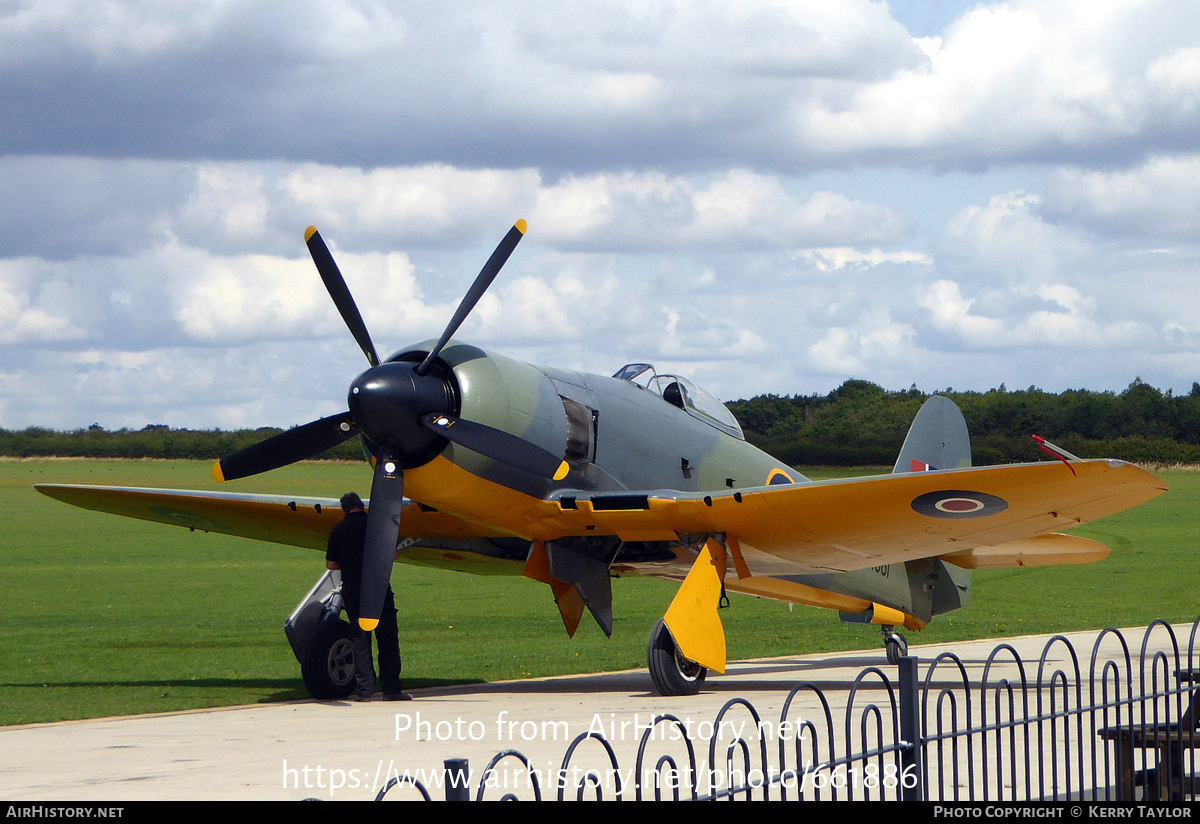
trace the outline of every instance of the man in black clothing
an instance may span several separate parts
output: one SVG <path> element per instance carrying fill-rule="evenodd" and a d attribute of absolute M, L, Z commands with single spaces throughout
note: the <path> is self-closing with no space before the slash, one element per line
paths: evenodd
<path fill-rule="evenodd" d="M 363 502 L 356 493 L 350 492 L 339 499 L 345 518 L 331 530 L 327 545 L 326 564 L 328 569 L 341 571 L 342 586 L 341 591 L 345 609 L 352 624 L 358 701 L 370 701 L 375 689 L 375 675 L 372 657 L 370 633 L 362 630 L 358 625 L 361 584 L 367 517 Z M 401 691 L 401 656 L 399 651 L 397 617 L 393 593 L 389 585 L 378 625 L 374 631 L 379 653 L 380 678 L 385 700 L 409 700 L 412 696 Z"/>

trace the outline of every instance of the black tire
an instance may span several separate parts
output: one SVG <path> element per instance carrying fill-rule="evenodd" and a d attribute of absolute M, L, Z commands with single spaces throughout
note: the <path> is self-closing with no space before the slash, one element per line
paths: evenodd
<path fill-rule="evenodd" d="M 902 635 L 894 634 L 886 640 L 886 650 L 887 660 L 890 665 L 898 665 L 901 658 L 907 655 L 908 651 L 908 647 L 906 639 Z"/>
<path fill-rule="evenodd" d="M 678 648 L 664 622 L 660 619 L 650 634 L 648 646 L 648 666 L 655 689 L 662 696 L 694 695 L 698 693 L 706 678 L 707 669 L 682 657 L 679 653 Z"/>
<path fill-rule="evenodd" d="M 307 643 L 301 665 L 303 684 L 313 698 L 321 700 L 332 700 L 345 698 L 351 694 L 355 687 L 354 651 L 352 639 L 352 630 L 349 624 L 337 618 L 329 618 L 317 627 Z"/>

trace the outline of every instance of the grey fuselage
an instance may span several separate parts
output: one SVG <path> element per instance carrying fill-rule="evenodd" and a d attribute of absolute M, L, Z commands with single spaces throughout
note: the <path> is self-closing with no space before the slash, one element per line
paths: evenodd
<path fill-rule="evenodd" d="M 471 473 L 537 497 L 548 497 L 563 490 L 603 491 L 644 490 L 714 491 L 764 486 L 770 482 L 805 481 L 793 469 L 760 450 L 701 415 L 672 404 L 661 393 L 633 381 L 533 365 L 501 356 L 466 344 L 452 342 L 441 352 L 441 359 L 453 373 L 460 416 L 517 435 L 568 461 L 572 471 L 562 482 L 539 478 L 449 444 L 443 454 Z M 391 358 L 409 360 L 425 354 L 427 343 L 401 352 Z"/>

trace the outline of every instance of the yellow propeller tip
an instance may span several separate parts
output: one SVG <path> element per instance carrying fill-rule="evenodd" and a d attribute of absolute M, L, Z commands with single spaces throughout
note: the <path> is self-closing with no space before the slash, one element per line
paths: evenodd
<path fill-rule="evenodd" d="M 520 219 L 515 223 L 515 227 L 523 236 L 526 232 L 527 228 L 527 223 L 524 219 Z"/>
<path fill-rule="evenodd" d="M 564 460 L 553 475 L 553 480 L 560 481 L 566 477 L 569 471 L 569 465 Z"/>
<path fill-rule="evenodd" d="M 215 480 L 220 483 L 226 482 L 222 471 L 220 461 L 218 461 L 213 464 L 212 471 L 212 475 Z"/>
<path fill-rule="evenodd" d="M 363 631 L 370 632 L 374 630 L 379 623 L 379 619 L 372 619 L 360 617 L 358 621 L 360 627 Z"/>
<path fill-rule="evenodd" d="M 317 233 L 317 230 L 315 226 L 309 226 L 305 231 L 304 237 L 306 243 L 310 240 L 313 235 Z"/>

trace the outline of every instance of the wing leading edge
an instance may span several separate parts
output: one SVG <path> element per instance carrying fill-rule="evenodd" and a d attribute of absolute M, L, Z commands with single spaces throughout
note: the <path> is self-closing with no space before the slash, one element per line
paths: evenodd
<path fill-rule="evenodd" d="M 257 494 L 216 493 L 199 491 L 75 485 L 42 485 L 34 486 L 41 493 L 75 506 L 132 518 L 299 547 L 324 550 L 329 532 L 343 517 L 337 499 Z M 406 500 L 401 537 L 434 539 L 445 538 L 493 537 L 505 534 L 467 523 L 452 515 L 427 509 Z"/>

